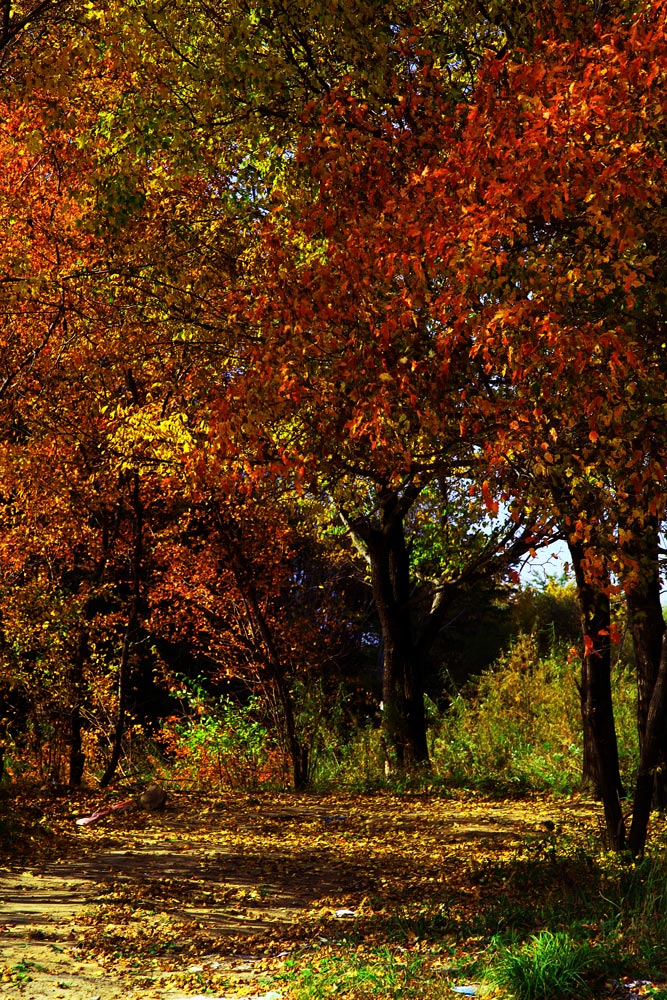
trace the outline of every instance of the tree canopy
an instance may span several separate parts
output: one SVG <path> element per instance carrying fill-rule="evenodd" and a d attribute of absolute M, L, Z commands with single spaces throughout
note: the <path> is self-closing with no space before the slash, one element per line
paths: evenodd
<path fill-rule="evenodd" d="M 665 753 L 667 647 L 660 598 L 659 540 L 665 517 L 665 357 L 667 44 L 665 3 L 430 4 L 324 3 L 81 3 L 5 4 L 0 40 L 1 329 L 0 594 L 6 698 L 27 690 L 35 662 L 68 740 L 70 782 L 82 779 L 85 705 L 114 695 L 113 737 L 101 781 L 112 779 L 134 690 L 149 678 L 169 678 L 175 644 L 207 660 L 212 674 L 272 690 L 298 785 L 308 781 L 308 750 L 299 736 L 291 695 L 298 678 L 352 658 L 351 636 L 366 669 L 359 582 L 372 599 L 374 640 L 381 658 L 383 721 L 388 763 L 399 768 L 428 763 L 424 693 L 442 630 L 474 588 L 509 585 L 519 559 L 558 537 L 569 545 L 582 610 L 581 694 L 589 776 L 603 797 L 609 838 L 618 849 L 626 844 L 611 694 L 612 598 L 626 600 L 637 669 L 641 761 L 629 847 L 640 855 Z M 318 602 L 305 584 L 317 578 Z"/>

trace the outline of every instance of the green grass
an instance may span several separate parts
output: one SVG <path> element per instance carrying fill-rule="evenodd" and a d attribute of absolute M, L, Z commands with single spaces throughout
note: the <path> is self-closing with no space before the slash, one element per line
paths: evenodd
<path fill-rule="evenodd" d="M 280 983 L 292 1000 L 323 1000 L 333 996 L 351 1000 L 435 1000 L 450 995 L 453 983 L 481 983 L 481 996 L 514 1000 L 576 1000 L 608 995 L 611 981 L 625 977 L 653 982 L 655 1000 L 667 999 L 667 898 L 666 835 L 655 829 L 651 855 L 638 864 L 602 850 L 582 831 L 517 846 L 514 856 L 480 869 L 479 894 L 477 906 L 463 915 L 455 898 L 426 900 L 418 907 L 387 906 L 385 917 L 347 929 L 343 938 L 295 953 L 280 975 Z"/>
<path fill-rule="evenodd" d="M 443 975 L 431 966 L 427 956 L 410 953 L 407 949 L 383 947 L 372 949 L 362 949 L 349 945 L 337 951 L 328 950 L 309 959 L 306 964 L 288 963 L 280 977 L 288 988 L 292 1000 L 328 1000 L 332 997 L 360 1000 L 440 1000 L 447 987 Z"/>
<path fill-rule="evenodd" d="M 590 996 L 591 990 L 588 979 L 595 966 L 594 950 L 586 943 L 575 942 L 567 933 L 544 931 L 534 936 L 520 947 L 501 947 L 486 974 L 485 981 L 491 988 L 517 1000 L 569 1000 L 569 998 Z"/>
<path fill-rule="evenodd" d="M 624 966 L 641 978 L 667 980 L 667 861 L 665 857 L 665 838 L 663 833 L 652 847 L 652 853 L 638 863 L 630 864 L 611 854 L 604 858 L 598 903 L 600 935 L 610 953 L 615 953 Z"/>

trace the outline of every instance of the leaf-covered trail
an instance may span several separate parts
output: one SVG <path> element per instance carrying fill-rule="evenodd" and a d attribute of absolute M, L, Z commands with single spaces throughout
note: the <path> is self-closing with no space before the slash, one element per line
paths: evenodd
<path fill-rule="evenodd" d="M 534 886 L 537 901 L 547 886 L 552 827 L 598 826 L 597 808 L 589 803 L 467 801 L 411 796 L 246 796 L 208 799 L 174 796 L 164 814 L 120 813 L 77 831 L 75 806 L 60 805 L 47 820 L 59 830 L 63 857 L 52 859 L 26 856 L 9 860 L 2 868 L 0 923 L 2 953 L 0 998 L 94 1000 L 192 997 L 212 988 L 216 996 L 263 996 L 274 985 L 270 979 L 288 953 L 354 931 L 360 940 L 382 942 L 395 922 L 436 915 L 451 927 L 474 916 L 475 909 L 512 890 L 502 866 L 525 851 L 530 859 L 545 858 L 545 882 Z"/>

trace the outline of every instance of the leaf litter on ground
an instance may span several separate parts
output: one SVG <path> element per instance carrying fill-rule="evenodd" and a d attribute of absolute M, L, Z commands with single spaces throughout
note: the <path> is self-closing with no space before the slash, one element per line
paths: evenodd
<path fill-rule="evenodd" d="M 112 813 L 97 825 L 76 828 L 76 815 L 91 806 L 61 800 L 47 811 L 47 827 L 53 832 L 32 855 L 32 865 L 8 857 L 2 875 L 22 886 L 35 879 L 73 880 L 76 906 L 58 943 L 72 965 L 86 963 L 111 981 L 125 983 L 124 996 L 175 998 L 179 996 L 265 997 L 273 989 L 286 997 L 298 973 L 310 963 L 331 961 L 345 947 L 364 957 L 387 948 L 398 967 L 415 958 L 438 979 L 440 990 L 469 981 L 494 934 L 537 931 L 551 900 L 556 908 L 566 890 L 573 913 L 585 896 L 592 870 L 588 852 L 600 834 L 599 807 L 584 799 L 490 800 L 478 796 L 449 798 L 420 795 L 331 796 L 280 794 L 198 796 L 173 794 L 164 814 Z M 28 960 L 31 952 L 5 898 L 1 920 Z M 37 993 L 24 993 L 16 963 L 3 958 L 2 978 L 31 1000 Z M 66 996 L 78 1000 L 75 975 Z M 41 974 L 33 968 L 30 981 L 34 984 Z"/>

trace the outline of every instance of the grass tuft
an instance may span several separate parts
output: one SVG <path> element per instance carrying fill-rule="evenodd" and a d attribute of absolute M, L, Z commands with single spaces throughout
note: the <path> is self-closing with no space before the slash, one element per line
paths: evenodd
<path fill-rule="evenodd" d="M 591 991 L 586 975 L 591 973 L 594 963 L 594 952 L 590 945 L 575 942 L 567 933 L 543 931 L 519 948 L 503 947 L 499 951 L 485 978 L 490 987 L 517 1000 L 569 1000 L 569 998 L 590 996 Z"/>

